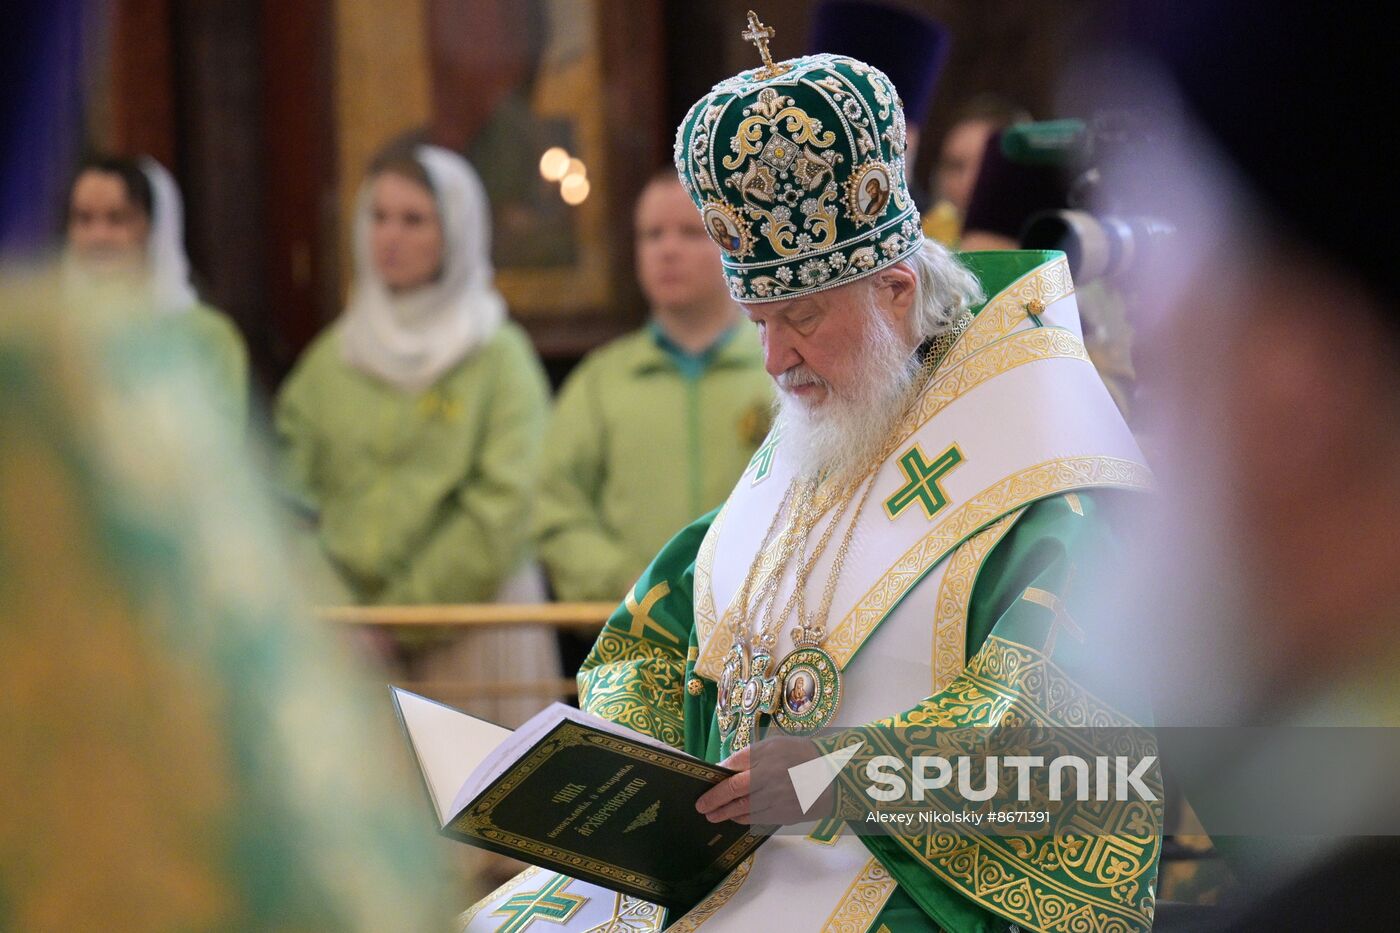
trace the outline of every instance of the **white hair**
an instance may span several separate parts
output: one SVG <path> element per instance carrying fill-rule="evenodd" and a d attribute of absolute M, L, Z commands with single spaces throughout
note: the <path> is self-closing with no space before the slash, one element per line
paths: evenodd
<path fill-rule="evenodd" d="M 858 358 L 850 383 L 839 394 L 831 384 L 802 364 L 777 376 L 780 391 L 777 396 L 778 428 L 785 450 L 791 453 L 798 475 L 811 480 L 824 474 L 842 484 L 855 480 L 886 445 L 904 409 L 919 372 L 919 361 L 879 307 L 873 291 L 865 291 L 862 296 L 865 323 Z M 815 409 L 788 393 L 790 389 L 803 384 L 823 385 L 829 392 L 823 405 Z"/>
<path fill-rule="evenodd" d="M 933 240 L 925 239 L 920 249 L 902 261 L 914 272 L 916 280 L 915 293 L 916 316 L 914 322 L 917 339 L 922 342 L 950 328 L 970 308 L 986 299 L 983 290 L 975 275 L 948 250 Z"/>
<path fill-rule="evenodd" d="M 921 362 L 905 336 L 898 334 L 877 299 L 878 273 L 864 280 L 865 288 L 851 292 L 848 300 L 857 302 L 866 323 L 848 384 L 838 390 L 803 363 L 777 376 L 777 422 L 784 449 L 792 456 L 798 475 L 811 480 L 823 475 L 842 483 L 855 481 L 888 444 L 915 388 Z M 951 328 L 966 311 L 983 300 L 983 291 L 975 276 L 948 251 L 932 241 L 925 241 L 921 248 L 903 261 L 915 275 L 915 345 Z M 827 388 L 826 400 L 816 408 L 790 393 L 795 387 L 812 384 Z"/>

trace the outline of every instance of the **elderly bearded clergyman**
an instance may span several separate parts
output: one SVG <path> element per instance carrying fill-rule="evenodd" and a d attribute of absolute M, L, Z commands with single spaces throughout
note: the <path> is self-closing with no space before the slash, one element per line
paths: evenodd
<path fill-rule="evenodd" d="M 1067 264 L 1059 253 L 950 254 L 923 238 L 904 172 L 905 129 L 899 96 L 883 73 L 851 58 L 817 55 L 775 64 L 721 82 L 692 108 L 677 133 L 676 167 L 708 230 L 718 230 L 730 291 L 758 325 L 781 402 L 777 424 L 722 508 L 682 530 L 659 554 L 609 621 L 579 676 L 581 707 L 739 772 L 701 798 L 697 806 L 713 820 L 751 818 L 749 746 L 764 732 L 804 736 L 822 727 L 911 722 L 993 726 L 1012 717 L 1046 724 L 1120 723 L 1143 711 L 1128 678 L 1093 680 L 1105 636 L 1089 623 L 1094 579 L 1122 561 L 1113 514 L 1151 479 L 1134 442 L 1084 352 Z M 580 881 L 532 868 L 463 915 L 468 930 L 497 929 L 513 922 L 533 891 L 551 894 L 551 929 L 717 929 L 871 930 L 1142 929 L 1151 924 L 1157 856 L 1155 829 L 1107 840 L 933 833 L 860 836 L 838 824 L 771 839 L 683 918 Z"/>

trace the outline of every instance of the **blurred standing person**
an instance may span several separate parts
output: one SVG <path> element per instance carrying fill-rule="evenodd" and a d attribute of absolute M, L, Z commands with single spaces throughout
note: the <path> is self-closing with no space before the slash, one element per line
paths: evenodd
<path fill-rule="evenodd" d="M 636 209 L 636 264 L 641 287 L 652 309 L 649 324 L 587 355 L 563 386 L 550 427 L 536 527 L 542 556 L 557 597 L 564 600 L 616 600 L 626 593 L 654 553 L 679 528 L 722 502 L 769 430 L 772 395 L 757 335 L 729 294 L 721 271 L 720 254 L 672 169 L 656 174 L 640 195 Z"/>
<path fill-rule="evenodd" d="M 1020 249 L 1020 234 L 1028 219 L 1039 211 L 1066 209 L 1068 205 L 1069 181 L 1065 168 L 1051 164 L 1029 164 L 1009 159 L 1003 147 L 1004 131 L 997 131 L 987 138 L 973 178 L 963 216 L 959 247 L 966 251 Z"/>
<path fill-rule="evenodd" d="M 989 142 L 1006 127 L 1030 120 L 1029 114 L 1022 109 L 993 95 L 979 95 L 965 105 L 944 136 L 934 176 L 936 202 L 925 218 L 924 233 L 948 246 L 958 246 Z"/>
<path fill-rule="evenodd" d="M 200 301 L 190 278 L 190 265 L 184 246 L 183 203 L 171 173 L 149 156 L 136 160 L 112 156 L 93 156 L 84 161 L 73 181 L 68 198 L 62 275 L 66 291 L 83 305 L 121 303 L 152 316 L 161 332 L 188 343 L 206 364 L 205 376 L 211 381 L 213 407 L 241 430 L 246 423 L 248 404 L 248 355 L 244 340 L 230 318 Z"/>
<path fill-rule="evenodd" d="M 438 147 L 422 146 L 380 156 L 361 191 L 355 219 L 356 279 L 347 311 L 311 344 L 281 390 L 275 410 L 287 481 L 350 597 L 359 604 L 412 604 L 533 601 L 544 595 L 529 554 L 528 523 L 547 405 L 547 386 L 542 368 L 523 330 L 508 320 L 505 301 L 493 286 L 488 205 L 475 171 L 460 157 Z M 504 671 L 522 679 L 557 676 L 557 656 L 547 630 L 467 634 L 451 646 L 404 643 L 415 674 L 494 680 Z M 478 713 L 510 722 L 534 712 L 534 702 L 506 701 L 471 705 Z"/>
<path fill-rule="evenodd" d="M 1153 139 L 1115 169 L 1108 203 L 1175 222 L 1177 236 L 1154 244 L 1138 270 L 1141 362 L 1166 498 L 1152 538 L 1163 546 L 1146 565 L 1141 630 L 1157 636 L 1151 652 L 1160 720 L 1171 725 L 1304 726 L 1319 750 L 1348 727 L 1371 727 L 1365 741 L 1394 754 L 1393 727 L 1400 724 L 1400 538 L 1400 344 L 1393 287 L 1394 218 L 1385 211 L 1358 212 L 1357 195 L 1378 206 L 1395 196 L 1395 173 L 1384 140 L 1395 130 L 1395 113 L 1357 90 L 1397 86 L 1396 58 L 1373 47 L 1374 21 L 1366 7 L 1346 5 L 1321 18 L 1310 3 L 1132 4 L 1125 17 L 1128 47 L 1102 59 L 1085 81 L 1100 90 L 1094 106 L 1124 106 L 1122 95 L 1162 118 Z M 1393 769 L 1352 767 L 1341 781 L 1339 763 L 1320 750 L 1281 768 L 1269 741 L 1240 737 L 1206 771 L 1180 774 L 1188 797 L 1243 887 L 1244 901 L 1220 919 L 1222 929 L 1390 930 L 1395 926 L 1393 885 L 1400 863 Z M 1260 798 L 1269 801 L 1269 822 L 1254 835 L 1220 839 L 1219 823 Z M 1297 830 L 1295 815 L 1319 810 L 1341 816 L 1330 835 Z"/>

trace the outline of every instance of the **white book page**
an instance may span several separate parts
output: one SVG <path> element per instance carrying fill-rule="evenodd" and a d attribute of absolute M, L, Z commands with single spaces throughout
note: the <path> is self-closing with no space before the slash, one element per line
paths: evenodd
<path fill-rule="evenodd" d="M 513 733 L 509 730 L 397 687 L 391 687 L 391 692 L 406 728 L 410 742 L 427 786 L 440 826 L 445 826 L 458 811 L 453 808 L 453 798 L 463 783 Z"/>
<path fill-rule="evenodd" d="M 496 745 L 470 775 L 452 801 L 449 813 L 454 816 L 462 811 L 518 760 L 523 757 L 558 724 L 567 721 L 583 724 L 611 734 L 622 736 L 647 745 L 686 757 L 691 757 L 665 743 L 565 704 L 556 702 L 545 708 Z M 450 817 L 443 822 L 450 822 Z"/>

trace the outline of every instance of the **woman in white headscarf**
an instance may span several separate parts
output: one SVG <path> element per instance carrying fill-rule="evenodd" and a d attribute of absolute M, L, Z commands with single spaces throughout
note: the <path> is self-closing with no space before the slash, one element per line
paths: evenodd
<path fill-rule="evenodd" d="M 230 318 L 201 302 L 190 280 L 190 266 L 184 247 L 183 203 L 177 186 L 169 172 L 155 160 L 99 156 L 84 161 L 69 192 L 62 273 L 66 291 L 72 299 L 110 305 L 115 301 L 141 315 L 151 315 L 161 332 L 192 343 L 200 357 L 207 360 L 215 404 L 240 431 L 246 422 L 248 399 L 248 360 L 245 342 Z"/>
<path fill-rule="evenodd" d="M 548 400 L 546 375 L 525 333 L 507 318 L 504 300 L 493 286 L 487 197 L 474 170 L 459 155 L 424 145 L 377 161 L 359 195 L 355 221 L 355 279 L 348 307 L 309 347 L 281 390 L 276 407 L 276 424 L 290 481 L 317 531 L 320 544 L 354 601 L 365 604 L 470 603 L 506 599 L 539 599 L 543 592 L 518 585 L 532 567 L 527 532 Z M 558 675 L 557 652 L 549 631 L 469 634 L 455 650 L 438 645 L 410 645 L 418 673 L 441 676 L 445 653 L 454 676 L 495 680 Z M 478 711 L 504 720 L 521 719 L 540 705 L 528 698 L 519 703 L 473 704 Z"/>

